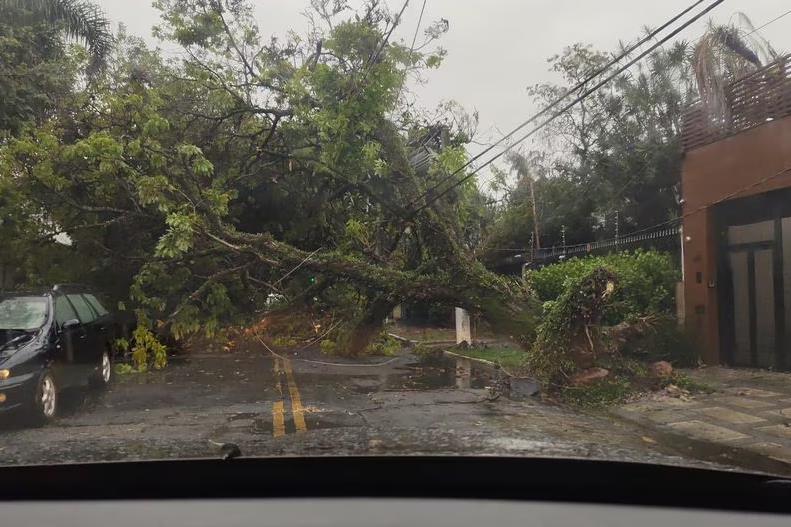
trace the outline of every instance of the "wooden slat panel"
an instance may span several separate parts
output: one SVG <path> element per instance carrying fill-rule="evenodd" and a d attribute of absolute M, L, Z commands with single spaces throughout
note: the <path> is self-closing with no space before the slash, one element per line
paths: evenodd
<path fill-rule="evenodd" d="M 686 151 L 715 142 L 724 138 L 750 129 L 770 121 L 791 115 L 791 53 L 749 75 L 734 82 L 726 88 L 726 98 L 729 110 L 728 115 L 718 120 L 707 114 L 699 102 L 687 107 L 683 117 L 682 145 Z"/>

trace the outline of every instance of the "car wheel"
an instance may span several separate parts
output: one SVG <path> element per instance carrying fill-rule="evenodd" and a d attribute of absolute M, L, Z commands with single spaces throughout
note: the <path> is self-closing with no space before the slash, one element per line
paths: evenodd
<path fill-rule="evenodd" d="M 39 377 L 35 392 L 30 416 L 32 424 L 39 425 L 47 424 L 53 421 L 57 412 L 58 400 L 58 392 L 54 377 L 50 369 L 44 369 Z"/>
<path fill-rule="evenodd" d="M 113 375 L 113 366 L 109 351 L 104 351 L 98 369 L 90 379 L 91 385 L 97 388 L 102 388 L 107 386 L 111 382 Z"/>

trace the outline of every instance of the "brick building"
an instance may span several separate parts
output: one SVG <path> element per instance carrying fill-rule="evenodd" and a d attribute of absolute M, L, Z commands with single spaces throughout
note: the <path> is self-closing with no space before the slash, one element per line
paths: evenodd
<path fill-rule="evenodd" d="M 791 55 L 729 85 L 726 94 L 728 114 L 724 119 L 710 119 L 698 105 L 687 112 L 683 135 L 685 153 L 682 166 L 684 299 L 686 324 L 697 331 L 703 345 L 702 359 L 708 364 L 725 364 L 791 370 Z"/>

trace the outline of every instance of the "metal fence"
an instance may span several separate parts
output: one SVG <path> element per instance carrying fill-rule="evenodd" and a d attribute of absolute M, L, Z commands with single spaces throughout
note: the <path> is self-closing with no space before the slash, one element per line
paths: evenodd
<path fill-rule="evenodd" d="M 680 239 L 681 229 L 680 225 L 676 224 L 643 231 L 616 238 L 566 246 L 561 245 L 538 249 L 528 249 L 517 255 L 505 258 L 493 266 L 503 272 L 511 274 L 520 272 L 521 266 L 525 264 L 531 267 L 536 267 L 557 262 L 571 258 L 602 254 L 624 250 L 632 250 L 640 248 L 660 250 L 672 253 L 680 266 Z"/>

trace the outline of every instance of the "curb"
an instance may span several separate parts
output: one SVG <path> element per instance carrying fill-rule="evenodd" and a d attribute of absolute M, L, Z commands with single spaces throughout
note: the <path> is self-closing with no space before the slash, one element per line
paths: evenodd
<path fill-rule="evenodd" d="M 660 446 L 671 445 L 681 453 L 687 454 L 696 459 L 746 469 L 753 472 L 760 471 L 775 475 L 791 476 L 791 462 L 782 460 L 778 458 L 740 446 L 729 445 L 688 436 L 671 430 L 641 415 L 625 411 L 617 407 L 608 410 L 608 414 L 623 421 L 637 425 L 646 432 L 654 436 Z"/>
<path fill-rule="evenodd" d="M 483 359 L 468 356 L 446 350 L 442 351 L 444 357 L 448 358 L 468 360 L 472 362 L 476 362 L 484 366 L 489 367 L 493 369 L 499 369 L 499 366 L 493 362 Z"/>
<path fill-rule="evenodd" d="M 457 344 L 455 340 L 446 340 L 428 341 L 424 341 L 412 340 L 398 335 L 393 333 L 388 333 L 388 336 L 408 346 L 413 346 L 418 344 L 422 344 L 424 346 L 432 346 L 453 345 Z"/>

